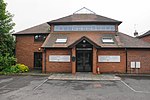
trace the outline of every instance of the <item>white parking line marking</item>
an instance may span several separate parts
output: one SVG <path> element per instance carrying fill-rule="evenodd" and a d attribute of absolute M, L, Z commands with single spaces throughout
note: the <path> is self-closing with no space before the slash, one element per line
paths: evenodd
<path fill-rule="evenodd" d="M 14 83 L 14 81 L 13 81 L 1 87 L 0 88 L 1 89 L 5 88 L 10 85 Z M 25 76 L 22 78 L 21 79 L 26 78 L 24 77 L 29 77 L 27 76 Z M 16 81 L 20 80 L 20 77 L 19 79 L 15 80 Z"/>
<path fill-rule="evenodd" d="M 135 91 L 138 93 L 150 93 L 150 92 L 146 91 Z"/>
<path fill-rule="evenodd" d="M 120 80 L 121 82 L 133 91 L 136 92 L 136 90 L 135 90 L 130 86 L 122 80 Z"/>
<path fill-rule="evenodd" d="M 40 85 L 36 86 L 33 90 L 36 90 L 37 89 L 41 86 L 50 79 L 47 79 L 43 81 Z"/>
<path fill-rule="evenodd" d="M 146 91 L 137 91 L 126 83 L 122 80 L 120 80 L 123 84 L 127 86 L 128 88 L 137 93 L 150 93 L 150 92 Z"/>
<path fill-rule="evenodd" d="M 8 82 L 13 80 L 13 78 L 7 78 L 9 79 L 4 79 L 0 80 L 0 83 Z"/>

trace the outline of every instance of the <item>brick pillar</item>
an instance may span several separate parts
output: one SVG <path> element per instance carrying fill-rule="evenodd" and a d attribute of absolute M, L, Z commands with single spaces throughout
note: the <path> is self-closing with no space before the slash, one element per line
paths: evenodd
<path fill-rule="evenodd" d="M 72 60 L 72 74 L 75 74 L 76 72 L 76 61 L 73 62 Z M 72 58 L 73 56 L 76 57 L 76 50 L 74 46 L 72 49 Z"/>
<path fill-rule="evenodd" d="M 115 25 L 116 32 L 118 32 L 118 25 Z"/>
<path fill-rule="evenodd" d="M 45 60 L 46 56 L 45 58 L 46 54 L 46 52 L 43 48 L 42 53 L 42 73 L 45 73 L 47 71 L 45 70 L 46 64 L 46 58 Z"/>
<path fill-rule="evenodd" d="M 94 46 L 93 49 L 93 74 L 98 74 L 96 72 L 97 60 L 97 50 Z"/>
<path fill-rule="evenodd" d="M 50 31 L 53 32 L 54 32 L 54 25 L 51 25 L 50 27 Z"/>

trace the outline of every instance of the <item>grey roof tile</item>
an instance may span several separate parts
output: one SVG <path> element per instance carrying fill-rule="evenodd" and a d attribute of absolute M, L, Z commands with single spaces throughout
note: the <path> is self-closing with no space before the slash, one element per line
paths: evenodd
<path fill-rule="evenodd" d="M 93 33 L 87 32 L 89 33 L 83 32 L 82 34 L 75 32 L 77 33 L 53 33 L 49 34 L 49 35 L 46 40 L 42 46 L 43 47 L 52 48 L 63 47 L 67 48 L 68 47 L 74 43 L 79 40 L 83 37 L 85 37 L 89 39 L 94 43 L 99 46 L 103 48 L 108 48 L 106 47 L 111 48 L 150 48 L 150 44 L 145 42 L 141 40 L 127 35 L 123 33 L 117 32 L 117 36 L 116 34 L 108 33 L 110 32 L 106 33 L 102 33 L 96 32 L 98 33 Z M 104 37 L 112 37 L 114 40 L 114 44 L 103 44 L 101 40 Z M 57 38 L 66 38 L 68 39 L 66 44 L 55 44 L 55 42 Z"/>
<path fill-rule="evenodd" d="M 119 36 L 122 43 L 124 44 L 123 47 L 136 48 L 150 48 L 150 44 L 141 40 L 142 39 L 135 38 L 130 36 L 123 33 L 118 33 L 118 37 Z"/>
<path fill-rule="evenodd" d="M 150 35 L 150 30 L 145 33 L 137 37 L 138 38 L 140 38 Z"/>
<path fill-rule="evenodd" d="M 31 34 L 44 33 L 50 33 L 50 26 L 46 23 L 45 23 L 38 25 L 24 30 L 23 31 L 19 31 L 19 32 L 13 34 L 13 35 L 24 34 Z"/>
<path fill-rule="evenodd" d="M 89 23 L 89 22 L 100 23 L 114 23 L 119 24 L 122 22 L 120 21 L 106 17 L 100 15 L 94 14 L 73 14 L 65 17 L 50 21 L 51 22 L 47 22 L 50 24 L 61 23 L 76 23 L 80 22 L 80 23 L 84 22 Z"/>

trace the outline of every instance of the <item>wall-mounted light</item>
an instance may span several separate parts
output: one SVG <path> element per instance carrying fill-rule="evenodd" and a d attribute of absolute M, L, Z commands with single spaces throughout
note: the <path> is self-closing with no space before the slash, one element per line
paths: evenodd
<path fill-rule="evenodd" d="M 83 40 L 83 43 L 87 42 L 85 41 L 87 40 Z"/>
<path fill-rule="evenodd" d="M 41 48 L 38 48 L 39 51 L 41 51 Z"/>

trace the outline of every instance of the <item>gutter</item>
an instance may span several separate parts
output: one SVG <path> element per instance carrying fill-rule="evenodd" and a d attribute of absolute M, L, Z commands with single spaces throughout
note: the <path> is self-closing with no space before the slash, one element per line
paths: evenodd
<path fill-rule="evenodd" d="M 46 74 L 46 49 L 44 47 L 44 71 Z"/>
<path fill-rule="evenodd" d="M 127 49 L 125 48 L 126 60 L 126 74 L 127 72 L 127 68 L 128 58 Z"/>

